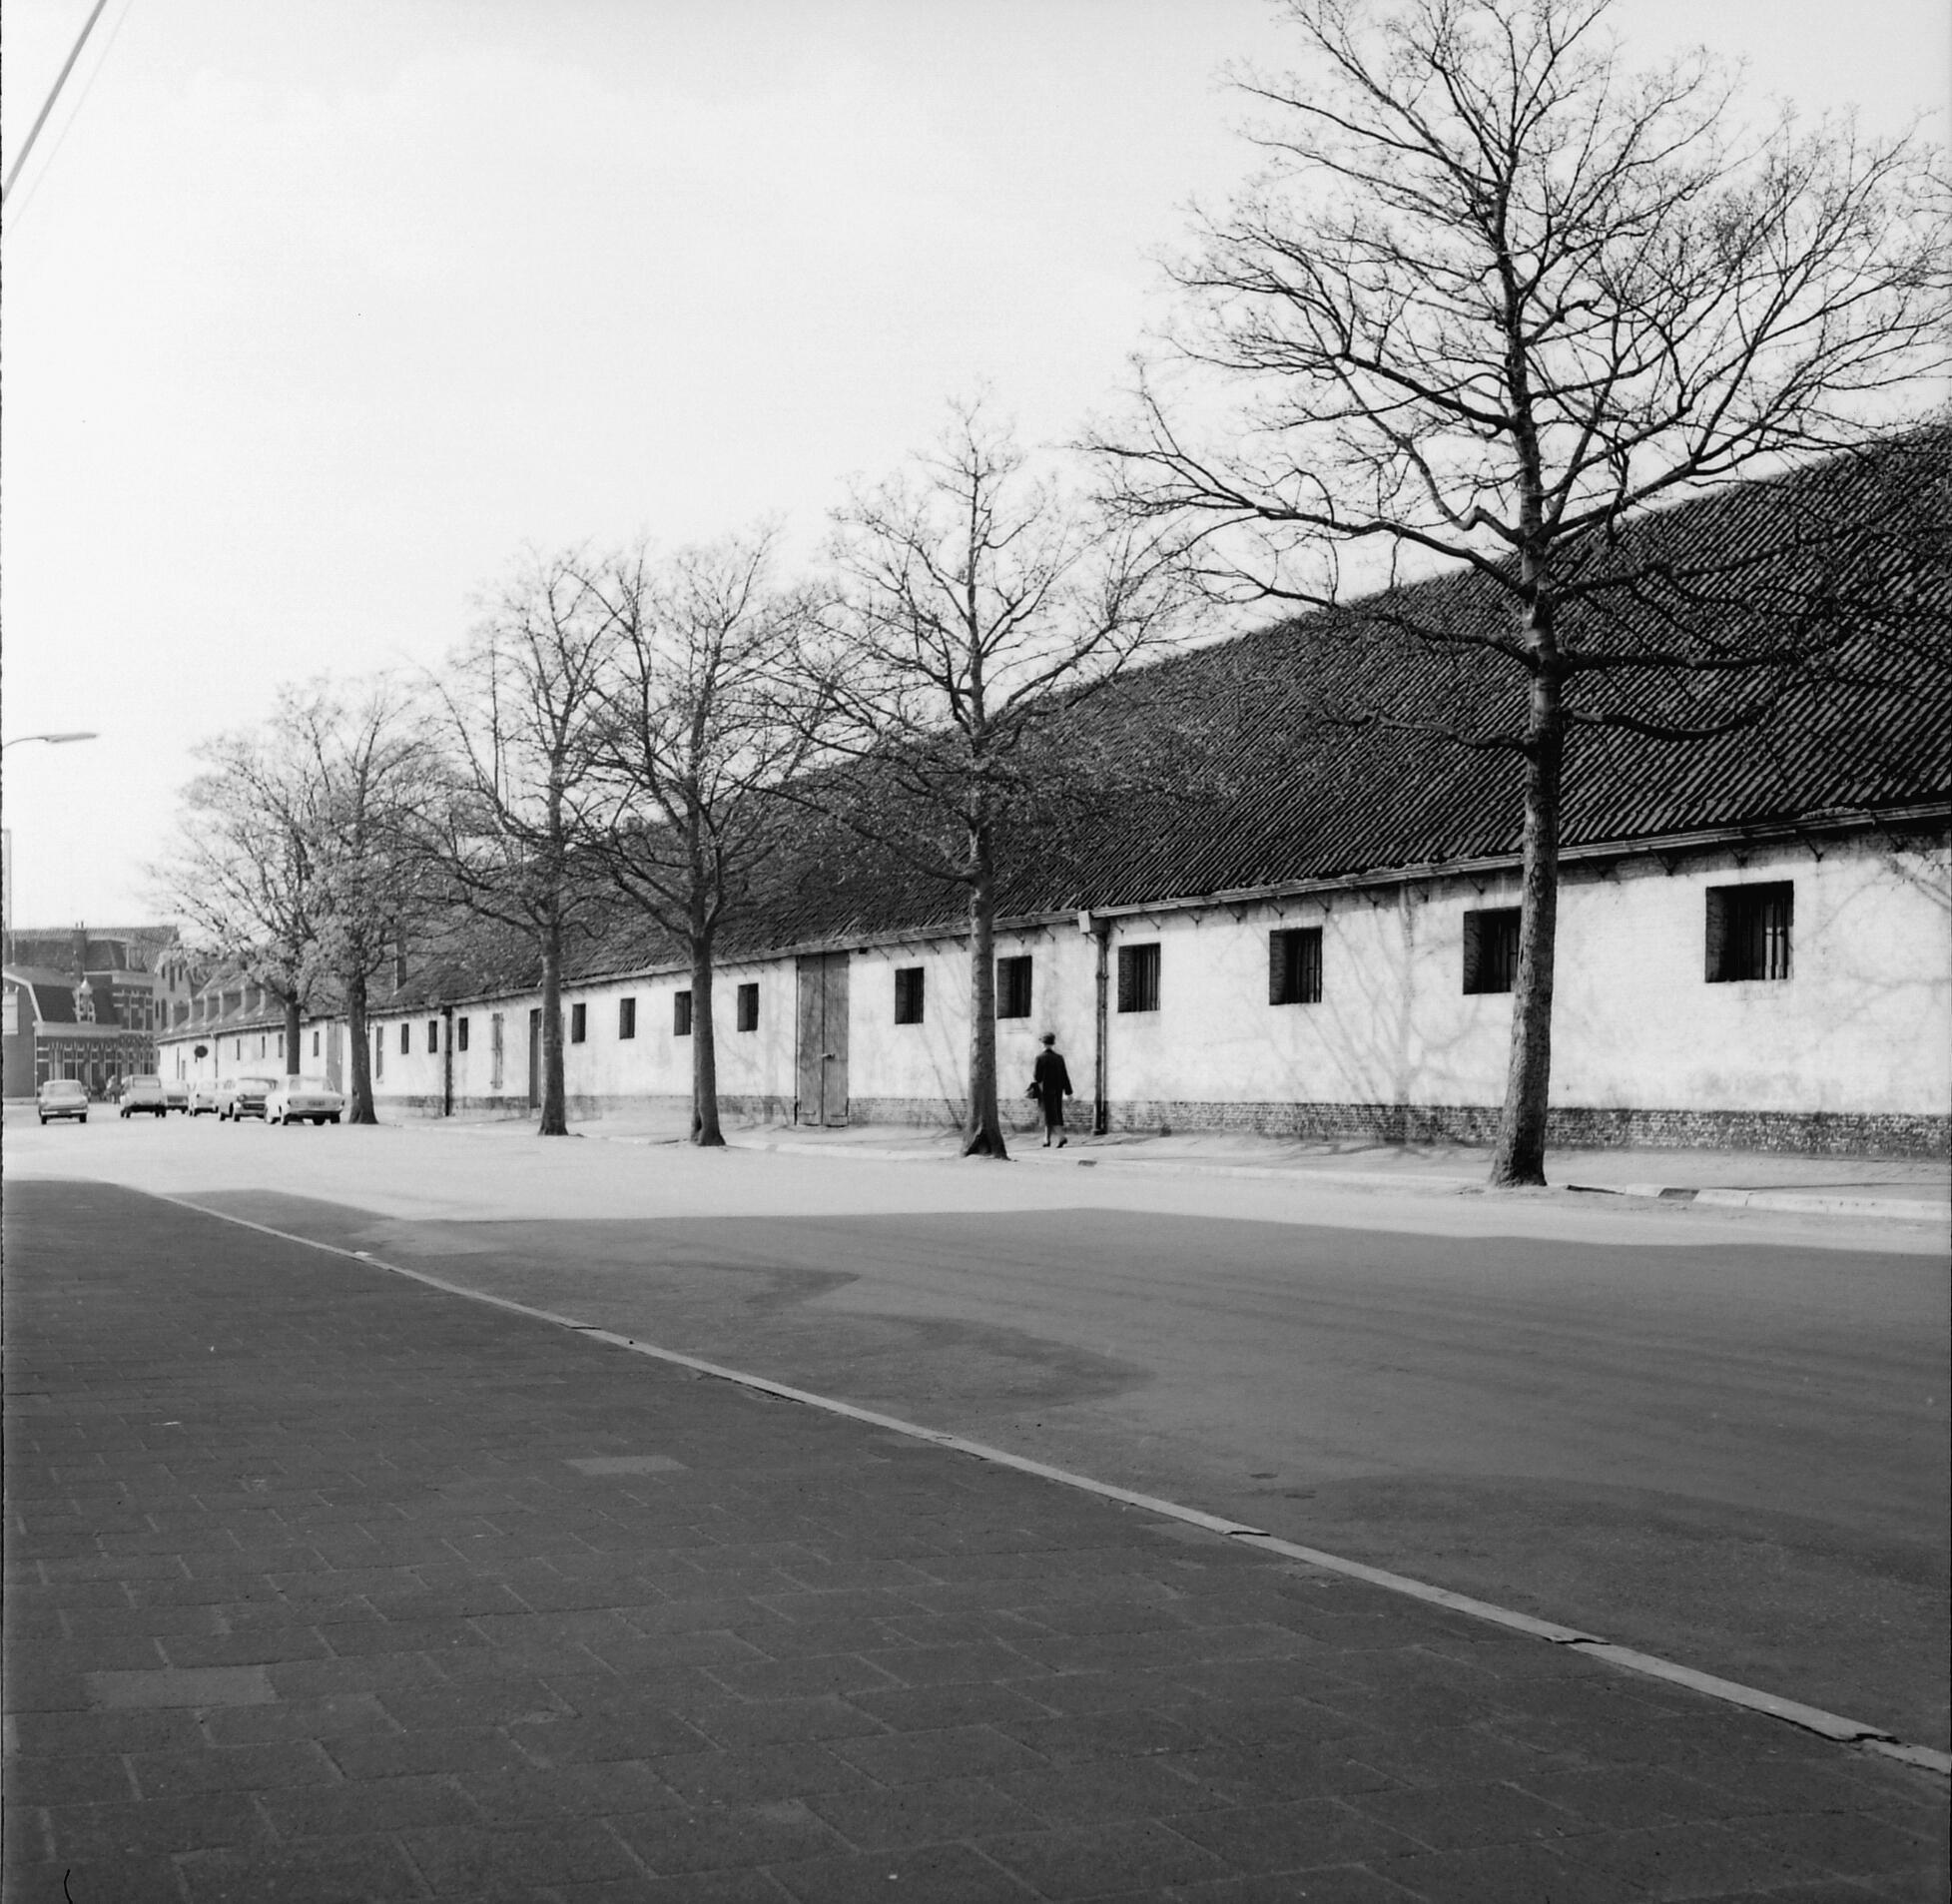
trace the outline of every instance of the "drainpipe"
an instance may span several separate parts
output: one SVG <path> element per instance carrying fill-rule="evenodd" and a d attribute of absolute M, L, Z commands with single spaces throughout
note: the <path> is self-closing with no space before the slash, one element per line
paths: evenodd
<path fill-rule="evenodd" d="M 450 1117 L 453 1113 L 453 1009 L 450 1003 L 441 1006 L 442 1020 L 443 1080 L 442 1117 Z"/>
<path fill-rule="evenodd" d="M 1094 939 L 1095 945 L 1093 1134 L 1102 1135 L 1108 1132 L 1108 949 L 1111 924 L 1109 919 L 1096 917 L 1087 910 L 1078 913 L 1078 930 Z"/>

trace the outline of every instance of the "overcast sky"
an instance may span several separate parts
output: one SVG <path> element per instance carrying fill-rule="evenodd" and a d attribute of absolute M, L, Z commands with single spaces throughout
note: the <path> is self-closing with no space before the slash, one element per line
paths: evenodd
<path fill-rule="evenodd" d="M 260 720 L 281 681 L 436 663 L 470 622 L 470 599 L 522 546 L 638 535 L 673 545 L 776 515 L 810 548 L 852 475 L 879 476 L 938 429 L 945 397 L 987 380 L 1031 440 L 1062 441 L 1116 398 L 1128 355 L 1166 309 L 1155 256 L 1183 233 L 1189 196 L 1221 203 L 1249 166 L 1219 70 L 1230 59 L 1282 67 L 1287 37 L 1264 0 L 112 0 L 5 210 L 4 732 L 98 728 L 94 744 L 13 749 L 4 781 L 20 925 L 136 923 L 197 740 Z M 1751 87 L 1815 111 L 1855 103 L 1876 130 L 1943 109 L 1952 78 L 1952 17 L 1942 0 L 1622 0 L 1617 19 L 1631 52 L 1652 59 L 1699 39 L 1749 62 Z M 92 0 L 7 0 L 4 141 L 9 166 Z"/>

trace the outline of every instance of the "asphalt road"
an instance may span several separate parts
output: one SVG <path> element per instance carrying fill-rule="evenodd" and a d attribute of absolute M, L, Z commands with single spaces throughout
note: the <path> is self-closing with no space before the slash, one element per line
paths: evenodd
<path fill-rule="evenodd" d="M 1943 1256 L 1817 1225 L 1669 1220 L 1671 1214 L 1291 1195 L 1284 1201 L 1234 1183 L 1114 1186 L 1043 1173 L 744 1155 L 703 1161 L 684 1151 L 472 1140 L 455 1133 L 227 1131 L 169 1128 L 10 1134 L 9 1169 L 116 1177 L 403 1264 L 1266 1527 L 1275 1533 L 1529 1609 L 1941 1746 L 1947 1745 L 1947 1283 Z"/>

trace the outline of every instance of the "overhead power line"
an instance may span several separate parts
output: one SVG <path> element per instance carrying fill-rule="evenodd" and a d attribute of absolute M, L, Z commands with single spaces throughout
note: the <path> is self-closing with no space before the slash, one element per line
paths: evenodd
<path fill-rule="evenodd" d="M 0 188 L 0 204 L 10 195 L 22 169 L 93 29 L 106 6 L 108 0 L 96 0 L 94 5 L 55 81 L 14 162 Z"/>

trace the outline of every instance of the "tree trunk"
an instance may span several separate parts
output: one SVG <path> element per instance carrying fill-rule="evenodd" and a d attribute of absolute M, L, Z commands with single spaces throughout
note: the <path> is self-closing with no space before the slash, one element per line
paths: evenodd
<path fill-rule="evenodd" d="M 713 936 L 709 931 L 694 931 L 691 937 L 692 1023 L 693 1050 L 693 1108 L 692 1141 L 700 1147 L 721 1147 L 726 1143 L 721 1130 L 717 1088 L 715 1024 L 713 1006 L 715 977 Z"/>
<path fill-rule="evenodd" d="M 1527 725 L 1520 943 L 1512 1002 L 1512 1025 L 1507 1088 L 1490 1178 L 1495 1185 L 1544 1185 L 1555 970 L 1562 774 L 1565 737 L 1562 672 L 1552 630 L 1550 609 L 1540 606 L 1532 616 L 1539 664 L 1532 680 Z"/>
<path fill-rule="evenodd" d="M 975 876 L 969 896 L 972 1016 L 968 1116 L 963 1154 L 1007 1159 L 1007 1151 L 999 1117 L 995 1047 L 994 953 L 994 844 L 987 825 L 977 825 L 972 835 Z"/>
<path fill-rule="evenodd" d="M 296 995 L 288 995 L 284 1000 L 284 1038 L 285 1072 L 288 1076 L 300 1075 L 300 1043 L 303 1032 L 300 1001 Z"/>
<path fill-rule="evenodd" d="M 361 968 L 345 975 L 349 1078 L 350 1085 L 347 1121 L 352 1124 L 376 1125 L 371 1082 L 371 1054 L 366 1005 L 366 974 Z"/>
<path fill-rule="evenodd" d="M 567 1135 L 561 991 L 561 960 L 562 933 L 560 923 L 552 920 L 542 934 L 541 1078 L 540 1135 Z"/>

